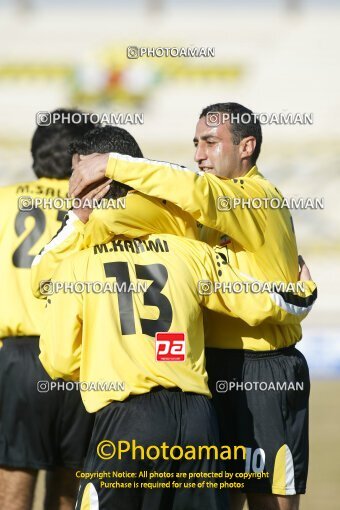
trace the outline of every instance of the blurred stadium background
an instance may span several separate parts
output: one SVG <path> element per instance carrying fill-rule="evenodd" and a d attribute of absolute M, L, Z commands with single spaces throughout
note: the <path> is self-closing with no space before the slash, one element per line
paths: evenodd
<path fill-rule="evenodd" d="M 61 106 L 74 106 L 98 113 L 144 113 L 144 125 L 125 125 L 136 137 L 146 156 L 193 166 L 193 137 L 196 120 L 202 107 L 218 101 L 237 101 L 260 113 L 313 113 L 313 125 L 263 125 L 264 143 L 259 162 L 260 170 L 274 182 L 286 197 L 324 198 L 324 209 L 294 210 L 293 214 L 300 252 L 305 256 L 319 285 L 319 299 L 315 309 L 304 325 L 304 339 L 300 346 L 308 359 L 313 380 L 311 403 L 311 462 L 308 494 L 303 498 L 302 510 L 335 510 L 340 508 L 339 392 L 340 388 L 340 326 L 339 299 L 335 297 L 340 278 L 340 217 L 337 211 L 340 177 L 340 124 L 336 115 L 340 110 L 339 34 L 340 10 L 339 0 L 247 0 L 231 1 L 169 0 L 91 1 L 0 0 L 0 185 L 33 178 L 29 148 L 37 111 L 48 111 Z M 127 58 L 127 46 L 170 47 L 215 47 L 215 58 Z M 42 494 L 38 490 L 36 510 L 40 510 Z"/>

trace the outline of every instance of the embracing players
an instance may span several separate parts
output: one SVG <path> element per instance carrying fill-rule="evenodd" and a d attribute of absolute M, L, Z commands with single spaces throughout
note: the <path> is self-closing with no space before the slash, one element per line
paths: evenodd
<path fill-rule="evenodd" d="M 298 255 L 292 219 L 287 207 L 271 207 L 271 201 L 276 204 L 283 199 L 279 191 L 261 175 L 256 165 L 262 142 L 261 125 L 250 110 L 236 103 L 219 103 L 204 108 L 197 124 L 194 140 L 199 171 L 193 172 L 177 165 L 143 159 L 135 159 L 117 154 L 86 156 L 78 162 L 71 180 L 71 192 L 76 196 L 87 186 L 105 177 L 124 183 L 146 194 L 174 203 L 202 224 L 201 239 L 210 244 L 224 246 L 230 262 L 234 267 L 261 280 L 291 282 L 297 282 L 299 275 Z M 247 460 L 241 465 L 236 463 L 234 471 L 270 472 L 270 479 L 249 479 L 245 488 L 251 510 L 278 508 L 282 510 L 296 510 L 299 505 L 299 495 L 305 492 L 308 467 L 308 423 L 309 375 L 306 361 L 295 345 L 302 337 L 300 325 L 276 325 L 266 324 L 250 327 L 242 319 L 229 317 L 210 311 L 206 317 L 207 365 L 211 390 L 218 415 L 222 441 L 234 444 L 244 444 L 247 448 Z M 281 391 L 260 391 L 255 382 L 280 383 Z M 218 381 L 238 381 L 240 390 L 236 392 L 226 392 Z M 233 494 L 233 509 L 243 507 L 242 495 Z M 299 300 L 293 299 L 291 306 L 299 306 Z M 113 228 L 106 219 L 106 230 Z M 244 390 L 246 383 L 250 390 Z"/>
<path fill-rule="evenodd" d="M 162 458 L 151 462 L 132 458 L 101 460 L 96 449 L 102 441 L 134 440 L 145 446 L 167 443 L 172 446 L 201 445 L 218 445 L 218 437 L 216 421 L 208 399 L 209 393 L 204 362 L 204 343 L 202 307 L 240 317 L 253 327 L 264 321 L 268 324 L 298 324 L 308 311 L 313 300 L 314 284 L 306 281 L 306 293 L 281 294 L 275 291 L 256 294 L 250 293 L 206 292 L 198 282 L 210 282 L 220 288 L 226 282 L 252 281 L 250 276 L 241 275 L 228 264 L 225 248 L 214 251 L 205 244 L 174 235 L 180 232 L 191 237 L 195 231 L 195 220 L 174 206 L 174 214 L 170 221 L 167 204 L 130 191 L 127 198 L 127 207 L 138 197 L 140 207 L 134 223 L 144 225 L 152 213 L 169 233 L 130 239 L 121 235 L 105 243 L 67 257 L 65 241 L 68 236 L 76 240 L 75 221 L 71 218 L 35 260 L 35 271 L 45 267 L 43 261 L 59 250 L 60 259 L 53 274 L 44 331 L 41 338 L 41 360 L 51 376 L 80 381 L 85 385 L 124 382 L 123 388 L 81 392 L 88 411 L 96 413 L 96 422 L 85 466 L 87 472 L 155 470 L 165 472 L 218 471 L 218 463 L 210 459 L 170 461 Z M 226 491 L 188 489 L 180 490 L 105 489 L 99 479 L 90 483 L 82 482 L 77 508 L 162 509 L 226 509 Z M 112 150 L 136 154 L 138 146 L 129 134 L 122 129 L 106 127 L 87 133 L 79 143 L 72 144 L 75 164 L 80 154 Z M 181 360 L 162 357 L 162 344 L 159 335 L 169 331 L 182 337 Z M 98 292 L 109 282 L 120 285 L 125 284 L 131 290 Z M 128 189 L 114 182 L 110 188 L 115 197 L 126 195 Z M 135 291 L 142 282 L 147 283 L 147 288 Z M 299 306 L 291 306 L 290 301 L 298 298 Z M 78 290 L 80 283 L 86 284 L 87 290 Z M 97 291 L 90 290 L 95 283 Z"/>

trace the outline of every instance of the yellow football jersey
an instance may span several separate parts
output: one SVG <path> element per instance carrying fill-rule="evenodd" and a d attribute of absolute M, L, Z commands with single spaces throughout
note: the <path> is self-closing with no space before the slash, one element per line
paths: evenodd
<path fill-rule="evenodd" d="M 144 195 L 131 190 L 126 197 L 125 208 L 111 206 L 108 210 L 104 207 L 93 210 L 87 223 L 82 223 L 73 211 L 69 211 L 65 219 L 65 225 L 44 248 L 39 255 L 34 258 L 32 265 L 32 291 L 37 298 L 44 298 L 40 291 L 40 283 L 51 278 L 58 265 L 65 257 L 91 246 L 104 243 L 110 240 L 115 236 L 123 235 L 127 237 L 140 237 L 155 233 L 169 233 L 191 239 L 198 239 L 199 233 L 196 221 L 188 214 L 172 203 Z"/>
<path fill-rule="evenodd" d="M 106 176 L 129 185 L 143 193 L 173 202 L 203 225 L 200 238 L 211 246 L 220 245 L 227 247 L 229 260 L 232 266 L 261 280 L 289 282 L 296 282 L 298 278 L 298 253 L 291 214 L 287 207 L 275 207 L 283 198 L 279 191 L 266 179 L 261 175 L 255 165 L 244 177 L 236 179 L 221 179 L 213 175 L 201 172 L 194 172 L 177 165 L 127 156 L 114 153 L 110 157 L 106 171 Z M 244 321 L 208 312 L 206 319 L 206 343 L 209 347 L 260 350 L 272 350 L 289 346 L 299 341 L 302 335 L 301 326 L 275 326 L 264 324 L 255 329 L 248 326 Z M 274 208 L 269 205 L 270 198 L 276 202 Z M 254 201 L 249 207 L 249 199 Z M 264 205 L 259 207 L 260 200 Z"/>
<path fill-rule="evenodd" d="M 1 227 L 0 232 L 0 279 L 2 286 L 0 301 L 0 338 L 11 336 L 40 335 L 42 316 L 44 312 L 44 304 L 35 299 L 31 291 L 31 265 L 34 258 L 62 224 L 63 218 L 66 212 L 62 208 L 58 209 L 48 208 L 51 204 L 50 200 L 66 197 L 68 189 L 68 180 L 41 178 L 35 181 L 17 184 L 0 188 Z M 40 207 L 31 200 L 36 199 L 41 204 L 48 207 Z M 61 205 L 63 200 L 58 200 Z"/>
<path fill-rule="evenodd" d="M 42 335 L 40 340 L 41 360 L 50 377 L 79 380 L 83 401 L 88 412 L 95 412 L 112 401 L 123 401 L 129 396 L 147 392 L 155 386 L 172 387 L 209 396 L 204 351 L 203 308 L 240 317 L 252 327 L 263 321 L 270 323 L 297 324 L 307 314 L 315 298 L 315 283 L 305 282 L 305 292 L 282 293 L 274 291 L 257 293 L 224 291 L 223 283 L 251 282 L 252 278 L 235 271 L 227 262 L 224 249 L 214 250 L 204 243 L 171 235 L 152 235 L 141 239 L 116 238 L 107 243 L 83 250 L 66 258 L 58 265 L 52 280 Z M 213 282 L 214 288 L 206 287 L 207 282 Z"/>

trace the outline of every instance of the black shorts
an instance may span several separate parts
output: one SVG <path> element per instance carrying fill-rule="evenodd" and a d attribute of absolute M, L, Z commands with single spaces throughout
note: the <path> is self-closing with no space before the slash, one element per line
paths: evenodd
<path fill-rule="evenodd" d="M 52 469 L 58 466 L 78 469 L 82 467 L 86 454 L 93 425 L 94 416 L 87 413 L 81 400 L 79 391 L 75 388 L 70 391 L 55 389 L 51 390 L 52 380 L 45 371 L 38 357 L 39 353 L 39 337 L 12 337 L 3 340 L 3 346 L 0 350 L 0 466 L 26 469 Z M 65 381 L 59 381 L 61 386 Z"/>
<path fill-rule="evenodd" d="M 81 480 L 76 509 L 107 510 L 225 510 L 229 508 L 227 491 L 184 486 L 187 482 L 199 482 L 195 478 L 189 480 L 189 473 L 221 472 L 222 467 L 219 461 L 214 459 L 191 460 L 179 459 L 172 461 L 171 457 L 180 455 L 179 450 L 170 456 L 169 451 L 155 459 L 157 452 L 153 447 L 148 456 L 145 452 L 151 445 L 161 446 L 163 442 L 170 446 L 178 445 L 184 448 L 188 445 L 219 445 L 219 436 L 216 415 L 210 400 L 206 396 L 161 388 L 157 388 L 149 393 L 129 398 L 123 402 L 113 402 L 97 412 L 89 450 L 85 463 L 85 472 L 103 474 L 103 479 Z M 118 459 L 118 441 L 128 441 L 131 449 Z M 136 449 L 134 459 L 132 452 L 132 440 L 144 447 L 144 461 L 140 451 Z M 109 442 L 115 443 L 116 451 L 114 458 L 102 459 L 103 453 L 112 456 L 113 448 Z M 133 478 L 113 476 L 115 472 L 135 474 Z M 102 441 L 107 441 L 99 457 L 97 449 L 99 444 L 103 445 Z M 116 482 L 131 484 L 133 486 L 116 487 Z M 173 482 L 181 483 L 181 486 L 173 486 Z M 141 485 L 150 483 L 166 485 Z M 121 448 L 128 449 L 125 442 Z"/>
<path fill-rule="evenodd" d="M 244 445 L 247 449 L 246 459 L 241 461 L 228 462 L 228 469 L 245 482 L 244 492 L 269 493 L 281 495 L 305 494 L 308 469 L 308 405 L 310 389 L 309 371 L 305 358 L 294 346 L 275 351 L 265 351 L 261 352 L 234 350 L 206 349 L 207 367 L 210 388 L 213 395 L 213 403 L 217 412 L 221 435 L 221 443 L 231 445 Z"/>

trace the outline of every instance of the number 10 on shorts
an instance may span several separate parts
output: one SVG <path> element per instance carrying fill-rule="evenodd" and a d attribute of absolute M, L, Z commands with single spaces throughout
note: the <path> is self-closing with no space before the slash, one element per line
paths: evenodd
<path fill-rule="evenodd" d="M 185 361 L 185 334 L 183 333 L 157 332 L 155 336 L 156 361 Z"/>
<path fill-rule="evenodd" d="M 246 455 L 245 472 L 255 472 L 253 473 L 261 472 L 264 470 L 265 466 L 265 452 L 263 449 L 259 448 L 254 449 L 250 448 L 246 448 Z"/>

